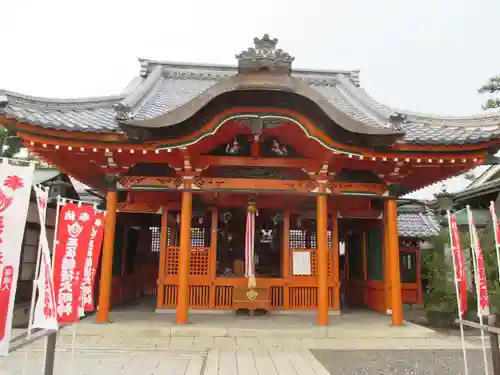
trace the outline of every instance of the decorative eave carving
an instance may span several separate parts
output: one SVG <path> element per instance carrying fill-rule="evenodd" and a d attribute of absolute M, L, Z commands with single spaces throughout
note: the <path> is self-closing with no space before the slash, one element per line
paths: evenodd
<path fill-rule="evenodd" d="M 251 129 L 252 133 L 258 135 L 262 134 L 264 129 L 270 129 L 280 125 L 287 120 L 282 117 L 274 116 L 268 116 L 264 117 L 257 115 L 254 116 L 243 116 L 236 119 L 235 118 L 235 122 L 242 126 L 244 126 Z"/>
<path fill-rule="evenodd" d="M 254 38 L 254 46 L 236 55 L 236 59 L 238 60 L 238 69 L 240 73 L 265 70 L 282 72 L 290 75 L 292 63 L 295 59 L 291 55 L 281 49 L 277 49 L 276 46 L 278 42 L 278 38 L 271 39 L 267 33 L 261 38 Z"/>

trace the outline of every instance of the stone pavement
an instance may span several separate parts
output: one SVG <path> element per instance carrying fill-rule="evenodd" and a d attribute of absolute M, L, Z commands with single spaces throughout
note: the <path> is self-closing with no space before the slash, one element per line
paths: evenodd
<path fill-rule="evenodd" d="M 370 350 L 370 353 L 391 353 L 396 362 L 398 357 L 410 354 L 418 358 L 418 354 L 435 350 L 459 352 L 460 340 L 455 337 L 438 336 L 430 338 L 419 337 L 415 338 L 315 338 L 239 337 L 166 337 L 162 336 L 136 337 L 129 335 L 117 335 L 112 332 L 106 335 L 77 335 L 75 342 L 75 355 L 72 354 L 72 336 L 67 334 L 59 334 L 56 362 L 56 375 L 75 374 L 108 374 L 226 375 L 314 375 L 372 373 L 370 372 L 335 372 L 343 366 L 349 371 L 355 361 L 348 359 L 350 354 L 366 360 L 369 356 L 360 356 L 361 350 Z M 14 353 L 10 357 L 0 360 L 0 375 L 37 375 L 41 373 L 43 346 L 43 339 L 27 348 Z M 332 371 L 332 363 L 324 360 L 326 354 L 320 354 L 317 359 L 314 354 L 327 352 L 326 358 L 337 358 L 334 362 Z M 468 343 L 468 348 L 476 351 L 481 347 L 475 343 Z M 372 366 L 378 361 L 370 361 Z"/>
<path fill-rule="evenodd" d="M 438 350 L 448 353 L 459 353 L 461 346 L 460 338 L 447 336 L 408 322 L 402 327 L 390 327 L 390 317 L 372 312 L 355 312 L 331 318 L 331 326 L 321 328 L 315 324 L 315 315 L 282 315 L 254 318 L 236 317 L 232 315 L 190 314 L 191 325 L 175 326 L 175 316 L 167 314 L 155 314 L 150 311 L 116 311 L 111 313 L 112 324 L 106 325 L 94 324 L 92 317 L 83 320 L 74 327 L 63 328 L 59 331 L 55 375 L 116 374 L 133 375 L 290 375 L 373 374 L 357 370 L 353 363 L 374 357 L 379 360 L 369 360 L 368 367 L 391 368 L 393 362 L 399 363 L 397 357 L 416 359 Z M 4 359 L 0 359 L 0 375 L 40 375 L 41 371 L 44 339 Z M 471 351 L 482 348 L 477 340 L 468 340 L 467 346 Z M 368 354 L 359 356 L 363 349 Z M 412 371 L 400 373 L 420 374 Z M 14 336 L 21 332 L 15 329 Z M 389 358 L 385 363 L 383 358 Z"/>
<path fill-rule="evenodd" d="M 389 350 L 377 351 L 372 350 L 352 351 L 330 351 L 326 350 L 318 351 L 312 350 L 314 354 L 332 375 L 362 375 L 399 374 L 428 375 L 432 374 L 447 375 L 465 375 L 462 350 L 403 350 L 393 351 Z M 484 375 L 483 351 L 474 349 L 467 351 L 469 375 Z M 490 362 L 489 367 L 489 373 L 492 374 L 492 366 Z"/>

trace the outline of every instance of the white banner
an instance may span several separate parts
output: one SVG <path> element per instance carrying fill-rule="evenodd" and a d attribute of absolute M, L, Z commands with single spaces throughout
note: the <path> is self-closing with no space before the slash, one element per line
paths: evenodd
<path fill-rule="evenodd" d="M 40 230 L 39 248 L 40 254 L 39 271 L 37 276 L 36 285 L 38 292 L 38 297 L 34 310 L 32 328 L 57 330 L 58 328 L 55 300 L 52 266 L 49 246 L 47 238 L 46 227 L 46 214 L 49 189 L 44 189 L 38 186 L 34 186 L 39 214 Z"/>
<path fill-rule="evenodd" d="M 29 166 L 18 166 L 10 165 L 8 159 L 2 159 L 0 166 L 0 356 L 8 355 L 11 336 L 14 306 L 22 244 L 29 206 L 29 201 L 33 178 L 34 164 L 30 162 Z"/>

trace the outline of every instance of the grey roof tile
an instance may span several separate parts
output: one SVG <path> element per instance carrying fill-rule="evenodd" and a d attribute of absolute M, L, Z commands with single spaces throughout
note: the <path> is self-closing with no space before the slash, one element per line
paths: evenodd
<path fill-rule="evenodd" d="M 119 120 L 126 120 L 129 115 L 135 120 L 147 120 L 169 112 L 187 103 L 214 85 L 222 78 L 235 75 L 238 71 L 236 67 L 213 65 L 168 63 L 159 61 L 141 60 L 141 78 L 135 81 L 134 89 L 121 96 L 71 100 L 64 100 L 36 98 L 13 93 L 0 91 L 0 114 L 4 113 L 7 117 L 43 127 L 73 131 L 96 132 L 114 132 L 119 130 Z M 500 112 L 483 113 L 476 116 L 460 117 L 440 117 L 393 109 L 378 102 L 369 96 L 359 85 L 359 71 L 314 71 L 297 69 L 292 72 L 293 77 L 302 80 L 323 96 L 333 106 L 354 119 L 372 127 L 390 127 L 389 116 L 395 112 L 403 114 L 404 120 L 400 127 L 406 134 L 400 142 L 418 144 L 464 144 L 481 142 L 500 137 Z"/>
<path fill-rule="evenodd" d="M 0 95 L 7 97 L 7 103 L 2 109 L 0 106 L 0 114 L 4 113 L 7 118 L 12 118 L 26 123 L 49 128 L 72 131 L 95 132 L 115 132 L 118 128 L 118 123 L 115 116 L 116 114 L 112 106 L 125 98 L 122 96 L 106 97 L 86 99 L 69 100 L 65 99 L 49 99 L 32 97 L 10 92 L 0 92 Z"/>
<path fill-rule="evenodd" d="M 328 86 L 312 85 L 312 87 L 321 94 L 334 106 L 339 109 L 347 115 L 370 126 L 379 127 L 383 127 L 387 121 L 383 122 L 379 117 L 371 115 L 360 106 L 356 106 L 353 102 L 336 87 L 332 86 Z"/>
<path fill-rule="evenodd" d="M 219 80 L 176 79 L 168 78 L 164 78 L 156 90 L 154 94 L 142 107 L 134 116 L 134 120 L 146 120 L 161 115 L 189 102 L 207 89 L 216 84 Z"/>
<path fill-rule="evenodd" d="M 117 130 L 118 124 L 115 118 L 115 111 L 111 108 L 103 108 L 76 110 L 67 110 L 63 111 L 59 110 L 40 109 L 16 107 L 7 106 L 5 115 L 9 118 L 14 118 L 20 121 L 49 128 L 72 131 L 95 132 L 112 132 Z"/>
<path fill-rule="evenodd" d="M 403 129 L 406 133 L 403 139 L 404 143 L 427 144 L 463 144 L 476 143 L 489 140 L 500 136 L 500 115 L 497 125 L 479 126 L 468 126 L 432 125 L 425 123 L 420 123 L 410 122 L 402 124 Z"/>
<path fill-rule="evenodd" d="M 400 237 L 419 238 L 427 238 L 435 236 L 440 232 L 440 226 L 433 212 L 427 207 L 415 205 L 406 205 L 398 208 L 398 229 Z"/>

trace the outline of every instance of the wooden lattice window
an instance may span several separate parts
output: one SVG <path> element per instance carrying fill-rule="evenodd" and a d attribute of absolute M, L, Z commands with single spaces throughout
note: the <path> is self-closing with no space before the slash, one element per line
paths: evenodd
<path fill-rule="evenodd" d="M 311 233 L 311 247 L 312 249 L 316 249 L 317 247 L 317 235 L 316 231 L 315 231 Z M 328 248 L 331 249 L 332 247 L 332 232 L 331 230 L 327 230 Z"/>
<path fill-rule="evenodd" d="M 150 227 L 151 237 L 151 251 L 154 252 L 159 252 L 160 250 L 160 227 Z"/>
<path fill-rule="evenodd" d="M 293 229 L 289 231 L 289 244 L 290 248 L 295 249 L 302 249 L 306 248 L 306 239 L 307 235 L 306 230 L 300 229 Z"/>
<path fill-rule="evenodd" d="M 199 276 L 208 275 L 209 259 L 209 249 L 201 247 L 196 247 L 191 249 L 190 258 L 190 275 L 194 275 Z"/>
<path fill-rule="evenodd" d="M 149 228 L 151 233 L 151 251 L 154 252 L 159 252 L 160 250 L 160 240 L 161 228 L 156 226 Z M 167 246 L 170 246 L 170 228 L 167 228 Z"/>
<path fill-rule="evenodd" d="M 205 228 L 191 228 L 191 246 L 194 247 L 201 247 L 205 246 Z"/>

